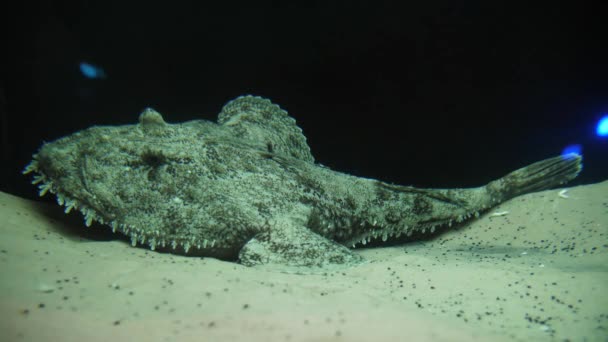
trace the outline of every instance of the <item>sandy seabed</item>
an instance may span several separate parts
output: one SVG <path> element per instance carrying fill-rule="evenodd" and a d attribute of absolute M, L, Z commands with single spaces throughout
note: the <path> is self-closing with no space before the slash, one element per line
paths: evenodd
<path fill-rule="evenodd" d="M 426 241 L 354 250 L 370 261 L 356 267 L 311 274 L 290 274 L 213 259 L 164 254 L 130 246 L 126 240 L 105 233 L 109 228 L 101 226 L 85 228 L 78 214 L 64 215 L 61 207 L 31 201 L 0 192 L 0 341 L 420 341 L 608 341 L 608 180 L 602 183 L 569 188 L 563 198 L 557 189 L 518 197 L 495 208 L 476 219 Z"/>

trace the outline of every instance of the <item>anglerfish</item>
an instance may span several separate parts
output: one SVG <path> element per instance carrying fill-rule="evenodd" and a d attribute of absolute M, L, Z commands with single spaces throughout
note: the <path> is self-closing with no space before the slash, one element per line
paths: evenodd
<path fill-rule="evenodd" d="M 480 188 L 428 189 L 390 184 L 379 180 L 357 177 L 336 171 L 315 162 L 305 137 L 293 118 L 278 106 L 261 97 L 242 96 L 225 104 L 216 121 L 196 120 L 174 124 L 167 123 L 157 111 L 149 108 L 140 113 L 138 124 L 113 126 L 95 126 L 44 144 L 23 172 L 34 174 L 33 184 L 38 184 L 41 196 L 47 193 L 55 194 L 59 204 L 65 206 L 65 212 L 76 209 L 82 213 L 87 227 L 96 221 L 130 237 L 132 245 L 147 245 L 150 249 L 235 260 L 245 265 L 276 264 L 300 267 L 323 267 L 329 265 L 353 265 L 363 260 L 350 249 L 376 240 L 381 241 L 433 230 L 473 217 L 497 204 L 519 195 L 558 186 L 576 177 L 581 169 L 581 155 L 567 154 L 543 160 L 517 170 Z"/>

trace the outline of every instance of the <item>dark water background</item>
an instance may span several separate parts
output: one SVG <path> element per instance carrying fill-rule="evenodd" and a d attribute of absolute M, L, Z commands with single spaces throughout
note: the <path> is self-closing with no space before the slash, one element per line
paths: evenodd
<path fill-rule="evenodd" d="M 292 114 L 303 129 L 317 162 L 351 174 L 422 187 L 458 187 L 479 185 L 533 161 L 559 154 L 567 144 L 582 144 L 586 168 L 575 184 L 603 181 L 608 177 L 608 140 L 594 137 L 594 124 L 608 109 L 608 63 L 602 9 L 585 3 L 518 6 L 500 2 L 309 1 L 305 2 L 279 1 L 165 2 L 133 1 L 45 1 L 20 3 L 6 14 L 8 26 L 1 85 L 2 143 L 2 169 L 0 190 L 33 198 L 37 191 L 19 173 L 40 144 L 95 124 L 134 124 L 142 108 L 154 107 L 171 123 L 200 118 L 213 120 L 225 102 L 241 94 L 255 94 L 270 98 Z M 85 78 L 77 66 L 85 61 L 103 69 L 107 78 Z"/>

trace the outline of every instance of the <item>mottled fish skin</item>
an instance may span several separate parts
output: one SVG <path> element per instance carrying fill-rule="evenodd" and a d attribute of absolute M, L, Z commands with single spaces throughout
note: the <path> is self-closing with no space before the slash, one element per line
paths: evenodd
<path fill-rule="evenodd" d="M 201 120 L 169 125 L 154 109 L 146 109 L 139 115 L 139 124 L 118 126 L 95 126 L 43 145 L 23 173 L 34 172 L 34 184 L 39 184 L 40 196 L 50 191 L 67 210 L 77 209 L 84 213 L 86 225 L 97 221 L 131 237 L 132 245 L 146 244 L 152 249 L 161 249 L 181 254 L 202 255 L 237 260 L 246 265 L 273 264 L 312 267 L 358 264 L 362 258 L 348 248 L 377 239 L 385 240 L 415 232 L 432 232 L 438 226 L 459 222 L 514 196 L 556 186 L 574 178 L 581 171 L 581 157 L 574 154 L 547 159 L 518 170 L 485 186 L 467 189 L 422 189 L 385 183 L 377 180 L 350 176 L 316 164 L 300 128 L 286 112 L 265 98 L 242 96 L 226 104 L 219 115 L 217 123 Z"/>

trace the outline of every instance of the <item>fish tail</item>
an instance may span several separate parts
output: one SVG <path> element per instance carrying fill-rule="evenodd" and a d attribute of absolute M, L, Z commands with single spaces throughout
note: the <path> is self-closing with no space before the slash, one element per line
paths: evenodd
<path fill-rule="evenodd" d="M 486 187 L 491 197 L 498 203 L 523 194 L 549 189 L 563 184 L 575 178 L 582 171 L 582 156 L 575 153 L 571 153 L 540 161 L 514 171 L 503 177 L 488 184 Z"/>

